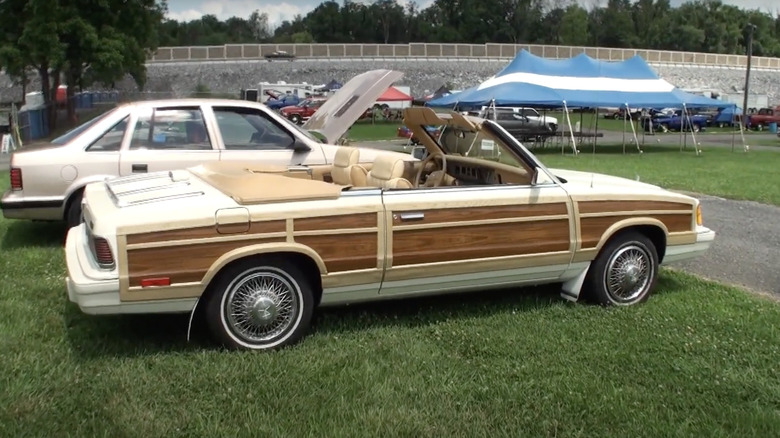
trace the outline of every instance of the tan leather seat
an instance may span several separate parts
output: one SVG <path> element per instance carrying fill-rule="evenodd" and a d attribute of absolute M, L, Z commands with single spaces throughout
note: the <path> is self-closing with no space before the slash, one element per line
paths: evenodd
<path fill-rule="evenodd" d="M 344 185 L 349 185 L 359 187 L 366 186 L 366 179 L 367 173 L 365 169 L 358 164 L 359 160 L 359 149 L 350 147 L 340 147 L 335 154 L 333 166 L 331 172 L 331 176 L 335 184 Z"/>
<path fill-rule="evenodd" d="M 410 181 L 404 178 L 405 164 L 403 158 L 390 155 L 379 155 L 374 161 L 371 169 L 367 175 L 366 182 L 367 186 L 385 188 L 412 188 Z"/>

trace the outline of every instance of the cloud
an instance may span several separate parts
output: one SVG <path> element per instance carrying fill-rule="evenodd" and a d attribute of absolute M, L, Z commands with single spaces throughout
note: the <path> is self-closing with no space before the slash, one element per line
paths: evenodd
<path fill-rule="evenodd" d="M 276 2 L 265 0 L 231 0 L 215 1 L 169 0 L 167 18 L 179 21 L 192 21 L 208 14 L 216 16 L 219 20 L 226 20 L 232 17 L 248 18 L 255 10 L 268 14 L 270 24 L 275 25 L 285 20 L 289 20 L 298 14 L 304 14 L 313 9 L 320 2 L 312 1 L 303 1 L 292 3 L 286 1 Z"/>

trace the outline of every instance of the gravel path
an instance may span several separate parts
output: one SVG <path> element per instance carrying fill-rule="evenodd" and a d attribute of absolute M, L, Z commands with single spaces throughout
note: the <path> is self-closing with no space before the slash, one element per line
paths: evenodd
<path fill-rule="evenodd" d="M 754 291 L 771 293 L 780 296 L 780 207 L 762 204 L 750 201 L 735 201 L 707 195 L 699 195 L 705 225 L 717 232 L 716 239 L 709 251 L 700 258 L 671 265 L 713 280 L 745 287 Z"/>

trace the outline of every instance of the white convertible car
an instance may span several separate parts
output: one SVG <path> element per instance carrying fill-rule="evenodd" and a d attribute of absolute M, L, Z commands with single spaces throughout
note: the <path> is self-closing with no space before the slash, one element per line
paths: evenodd
<path fill-rule="evenodd" d="M 376 155 L 369 169 L 359 164 L 364 149 L 338 147 L 333 165 L 285 167 L 212 163 L 189 169 L 130 176 L 88 185 L 84 193 L 84 223 L 69 230 L 66 246 L 69 298 L 89 314 L 192 312 L 201 307 L 214 336 L 229 347 L 263 350 L 292 344 L 305 334 L 316 306 L 545 283 L 560 283 L 563 297 L 574 301 L 586 297 L 605 305 L 629 306 L 644 301 L 654 288 L 660 264 L 695 257 L 708 249 L 716 233 L 703 226 L 697 199 L 631 180 L 548 168 L 496 123 L 455 113 L 438 114 L 429 108 L 405 109 L 405 123 L 425 147 L 425 160 L 389 153 Z M 431 125 L 444 127 L 440 136 L 434 139 L 424 127 Z"/>

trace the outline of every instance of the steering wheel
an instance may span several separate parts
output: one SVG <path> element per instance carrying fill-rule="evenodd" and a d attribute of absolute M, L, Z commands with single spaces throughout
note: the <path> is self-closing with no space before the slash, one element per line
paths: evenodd
<path fill-rule="evenodd" d="M 430 155 L 423 160 L 417 172 L 415 179 L 415 187 L 420 187 L 423 173 L 428 164 L 436 160 L 440 160 L 441 164 L 439 170 L 431 172 L 426 179 L 425 183 L 422 185 L 425 187 L 437 187 L 441 186 L 447 176 L 446 169 L 446 158 L 444 154 L 436 152 Z"/>

